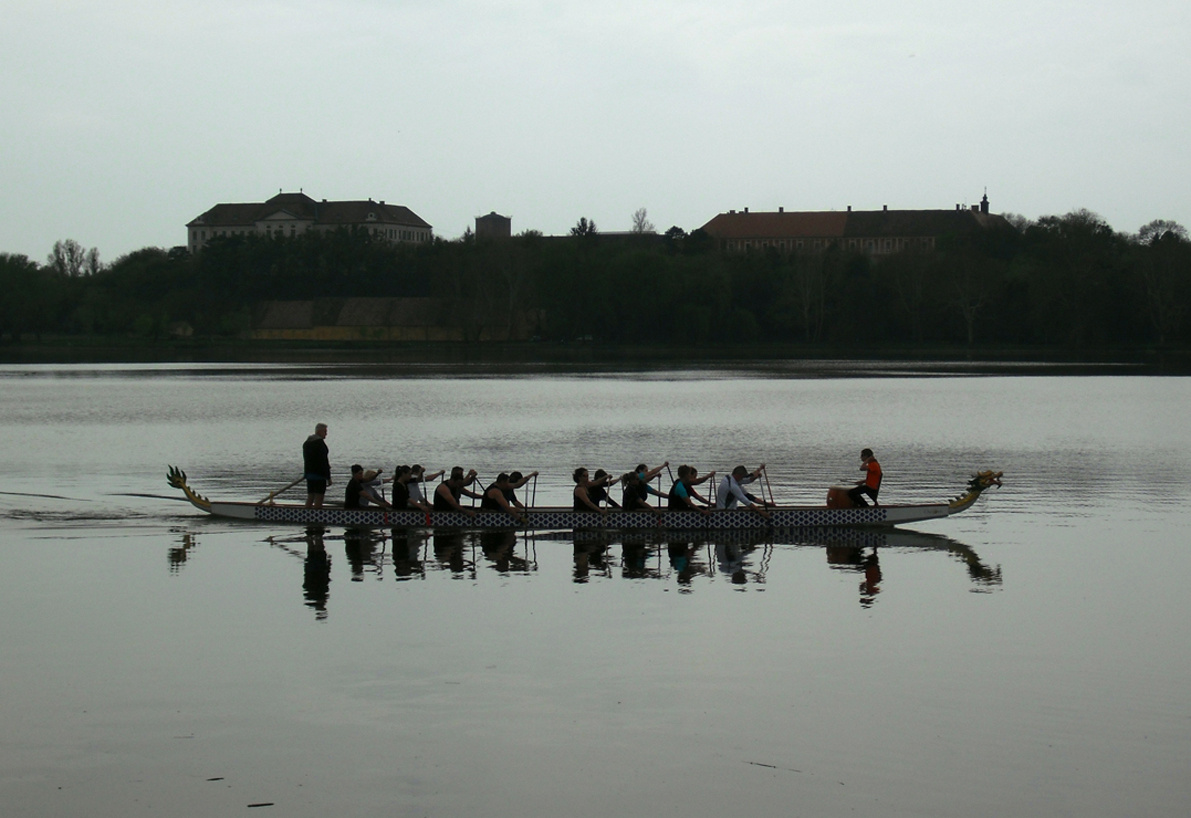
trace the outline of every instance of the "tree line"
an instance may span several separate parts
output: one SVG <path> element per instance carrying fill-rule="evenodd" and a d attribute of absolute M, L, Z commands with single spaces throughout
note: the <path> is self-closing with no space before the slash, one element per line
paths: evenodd
<path fill-rule="evenodd" d="M 818 254 L 787 254 L 771 248 L 724 254 L 702 230 L 687 233 L 676 227 L 657 235 L 640 210 L 632 234 L 603 235 L 585 218 L 566 237 L 546 237 L 531 231 L 507 239 L 479 241 L 472 235 L 414 245 L 392 245 L 357 229 L 292 237 L 238 236 L 215 239 L 200 253 L 146 247 L 103 265 L 97 253 L 69 240 L 57 243 L 43 264 L 19 255 L 0 253 L 0 340 L 48 334 L 164 336 L 183 323 L 201 337 L 236 337 L 251 329 L 254 306 L 263 301 L 356 297 L 435 297 L 444 300 L 467 338 L 481 338 L 519 324 L 542 340 L 627 344 L 732 345 L 759 341 L 858 346 L 1012 344 L 1078 348 L 1088 346 L 1182 345 L 1191 340 L 1191 241 L 1181 224 L 1157 219 L 1133 234 L 1118 233 L 1096 214 L 1083 210 L 1032 220 L 1007 216 L 1014 228 L 943 238 L 934 250 L 875 256 L 834 247 Z"/>

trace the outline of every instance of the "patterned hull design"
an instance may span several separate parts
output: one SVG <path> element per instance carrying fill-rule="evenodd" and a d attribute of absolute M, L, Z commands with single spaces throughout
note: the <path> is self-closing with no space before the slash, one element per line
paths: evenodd
<path fill-rule="evenodd" d="M 575 528 L 702 530 L 852 526 L 887 526 L 945 517 L 954 511 L 947 503 L 930 505 L 890 506 L 849 509 L 831 509 L 823 507 L 792 507 L 772 509 L 769 521 L 749 510 L 717 510 L 708 515 L 686 511 L 663 511 L 660 524 L 652 513 L 611 511 L 605 516 L 592 512 L 578 512 L 562 508 L 540 508 L 527 511 L 527 528 L 534 530 L 558 530 Z M 386 511 L 381 509 L 308 508 L 296 505 L 210 502 L 209 513 L 216 516 L 275 523 L 332 525 L 337 526 L 484 529 L 504 529 L 521 526 L 506 513 L 498 511 L 478 511 L 474 517 L 457 512 Z"/>

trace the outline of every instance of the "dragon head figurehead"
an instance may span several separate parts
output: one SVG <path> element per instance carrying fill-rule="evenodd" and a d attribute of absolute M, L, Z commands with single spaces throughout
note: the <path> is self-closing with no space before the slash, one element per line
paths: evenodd
<path fill-rule="evenodd" d="M 1003 472 L 987 470 L 974 474 L 968 483 L 966 492 L 948 503 L 952 514 L 965 510 L 975 502 L 983 491 L 993 486 L 1001 487 Z"/>

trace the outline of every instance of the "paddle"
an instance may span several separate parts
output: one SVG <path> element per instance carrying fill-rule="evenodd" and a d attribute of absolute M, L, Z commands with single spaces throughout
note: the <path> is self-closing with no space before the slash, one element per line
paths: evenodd
<path fill-rule="evenodd" d="M 301 482 L 306 478 L 304 474 L 285 486 L 271 493 L 261 500 L 260 503 L 271 503 L 273 499 Z"/>
<path fill-rule="evenodd" d="M 763 465 L 762 468 L 763 474 L 765 478 L 765 485 L 768 490 L 770 498 L 770 502 L 772 506 L 776 506 L 776 504 L 770 483 L 767 470 Z"/>
<path fill-rule="evenodd" d="M 536 493 L 537 479 L 538 475 L 535 473 L 533 476 L 533 484 L 531 492 L 531 501 L 530 508 L 536 508 Z"/>

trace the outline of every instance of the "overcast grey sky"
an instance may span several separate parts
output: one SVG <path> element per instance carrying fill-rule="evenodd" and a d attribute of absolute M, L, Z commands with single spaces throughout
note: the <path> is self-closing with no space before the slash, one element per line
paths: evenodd
<path fill-rule="evenodd" d="M 218 202 L 262 201 L 282 189 L 330 199 L 379 199 L 406 205 L 452 239 L 489 210 L 512 216 L 514 229 L 563 234 L 583 215 L 606 231 L 629 229 L 633 211 L 644 206 L 660 231 L 674 224 L 691 231 L 725 209 L 950 208 L 989 195 L 993 212 L 1016 212 L 1032 218 L 1088 207 L 1124 233 L 1160 217 L 1190 226 L 1191 4 L 1164 0 L 1097 2 L 906 0 L 679 2 L 248 0 L 68 2 L 64 0 L 4 0 L 0 17 L 0 104 L 4 158 L 0 173 L 0 250 L 43 260 L 57 238 L 98 247 L 105 261 L 140 247 L 184 244 L 184 224 Z"/>

